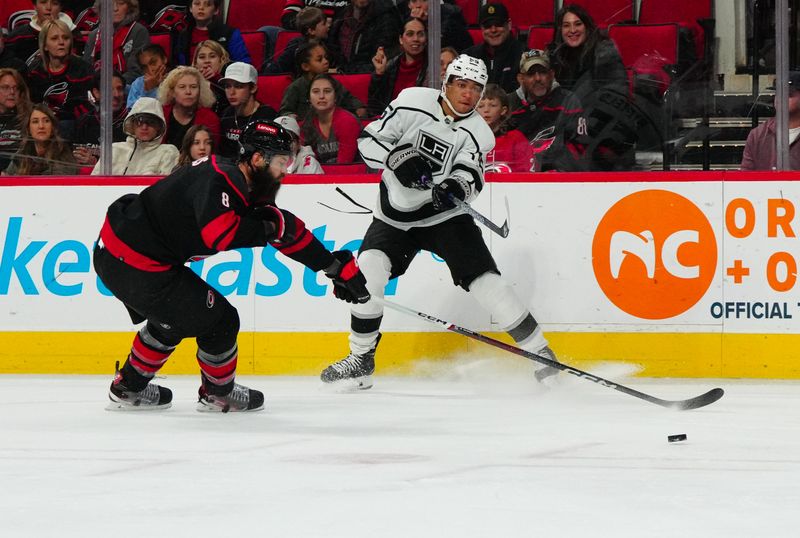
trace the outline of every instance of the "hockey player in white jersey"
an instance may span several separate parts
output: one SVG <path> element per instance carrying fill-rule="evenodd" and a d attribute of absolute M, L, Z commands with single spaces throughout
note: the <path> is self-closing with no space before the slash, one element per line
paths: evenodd
<path fill-rule="evenodd" d="M 483 188 L 485 156 L 495 145 L 494 134 L 475 109 L 481 98 L 488 78 L 486 66 L 482 60 L 462 54 L 448 66 L 441 90 L 419 87 L 405 89 L 389 105 L 381 117 L 367 126 L 359 139 L 359 152 L 370 167 L 383 169 L 375 218 L 365 234 L 358 261 L 371 295 L 382 298 L 388 280 L 404 274 L 418 250 L 430 250 L 446 262 L 455 284 L 470 292 L 522 348 L 550 359 L 556 359 L 534 317 L 502 278 L 475 222 L 450 201 L 451 196 L 467 202 L 476 198 Z M 321 374 L 322 382 L 339 384 L 344 388 L 367 389 L 371 387 L 384 307 L 376 301 L 371 300 L 351 308 L 350 354 L 327 368 Z M 548 367 L 537 371 L 537 379 L 558 373 L 557 369 Z"/>

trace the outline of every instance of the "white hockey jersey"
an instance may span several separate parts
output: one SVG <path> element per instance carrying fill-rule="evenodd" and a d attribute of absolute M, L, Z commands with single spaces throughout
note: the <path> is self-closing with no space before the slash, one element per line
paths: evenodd
<path fill-rule="evenodd" d="M 481 116 L 476 113 L 457 121 L 445 115 L 439 101 L 439 89 L 412 87 L 403 90 L 389 105 L 380 118 L 366 126 L 358 142 L 360 153 L 369 167 L 383 169 L 375 217 L 391 225 L 404 230 L 417 226 L 435 225 L 462 212 L 457 208 L 441 211 L 434 210 L 430 190 L 423 191 L 404 187 L 385 164 L 388 153 L 399 144 L 410 143 L 430 161 L 433 171 L 433 180 L 437 185 L 448 177 L 457 176 L 460 183 L 469 187 L 466 202 L 475 199 L 483 187 L 486 154 L 493 149 L 495 142 L 493 133 Z"/>

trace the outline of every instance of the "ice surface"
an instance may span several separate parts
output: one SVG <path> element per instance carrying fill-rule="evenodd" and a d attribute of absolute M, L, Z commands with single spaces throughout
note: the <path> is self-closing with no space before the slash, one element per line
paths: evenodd
<path fill-rule="evenodd" d="M 704 410 L 672 412 L 573 377 L 548 392 L 535 385 L 526 369 L 497 370 L 486 361 L 470 361 L 441 369 L 421 367 L 418 377 L 390 378 L 377 376 L 374 389 L 354 394 L 330 393 L 313 377 L 241 377 L 239 381 L 266 392 L 267 411 L 254 414 L 208 415 L 194 411 L 198 378 L 178 375 L 160 381 L 176 393 L 173 409 L 151 413 L 115 413 L 104 410 L 109 376 L 0 376 L 0 537 L 209 536 L 410 538 L 415 537 L 800 537 L 796 514 L 800 503 L 800 382 L 634 379 L 608 368 L 600 374 L 662 398 L 683 399 L 721 385 L 727 396 Z M 687 442 L 667 443 L 668 434 L 687 433 Z"/>

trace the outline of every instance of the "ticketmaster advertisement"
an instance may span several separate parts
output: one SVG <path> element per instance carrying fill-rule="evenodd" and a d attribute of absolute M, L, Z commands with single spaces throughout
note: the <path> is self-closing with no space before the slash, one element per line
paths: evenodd
<path fill-rule="evenodd" d="M 577 364 L 618 360 L 640 365 L 643 375 L 800 378 L 794 351 L 800 326 L 800 300 L 797 292 L 797 204 L 800 199 L 800 174 L 699 174 L 693 182 L 680 175 L 660 174 L 572 175 L 567 182 L 554 181 L 564 175 L 495 175 L 472 206 L 499 225 L 508 220 L 510 233 L 507 239 L 481 227 L 502 272 L 542 325 L 560 356 Z M 0 372 L 66 371 L 103 373 L 83 360 L 93 345 L 124 359 L 134 327 L 121 304 L 109 294 L 92 269 L 91 254 L 108 204 L 123 194 L 142 190 L 143 186 L 104 185 L 100 178 L 95 185 L 60 185 L 13 182 L 1 183 L 0 224 L 0 340 Z M 240 342 L 244 362 L 251 361 L 254 373 L 307 373 L 347 352 L 348 306 L 334 299 L 329 281 L 267 247 L 226 252 L 191 264 L 191 268 L 226 296 L 239 310 L 244 340 L 252 340 L 251 348 Z M 406 275 L 389 283 L 386 299 L 471 329 L 497 334 L 502 331 L 465 291 L 455 287 L 444 262 L 428 252 L 420 252 Z M 329 249 L 357 249 L 372 218 L 335 191 L 336 183 L 293 183 L 283 186 L 278 203 L 298 215 Z M 436 359 L 479 348 L 414 317 L 387 310 L 382 330 L 397 344 L 385 352 L 388 363 L 399 366 L 420 357 Z M 372 208 L 378 192 L 374 177 L 364 176 L 339 185 L 353 200 Z M 270 356 L 270 367 L 258 367 Z"/>

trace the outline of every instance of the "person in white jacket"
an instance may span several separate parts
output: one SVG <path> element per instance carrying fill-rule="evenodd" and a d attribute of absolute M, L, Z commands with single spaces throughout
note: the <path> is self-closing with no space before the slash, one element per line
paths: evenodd
<path fill-rule="evenodd" d="M 291 162 L 287 169 L 287 174 L 323 174 L 324 172 L 311 147 L 300 144 L 300 128 L 296 119 L 290 116 L 279 116 L 274 121 L 284 127 L 292 135 L 292 157 Z"/>
<path fill-rule="evenodd" d="M 178 162 L 179 150 L 171 144 L 161 144 L 162 138 L 166 130 L 166 125 L 162 107 L 158 100 L 147 97 L 141 97 L 135 103 L 126 117 L 123 126 L 123 130 L 128 136 L 127 141 L 114 143 L 112 147 L 112 175 L 166 175 L 170 173 Z M 99 162 L 92 171 L 92 175 L 99 175 L 101 167 Z"/>

